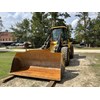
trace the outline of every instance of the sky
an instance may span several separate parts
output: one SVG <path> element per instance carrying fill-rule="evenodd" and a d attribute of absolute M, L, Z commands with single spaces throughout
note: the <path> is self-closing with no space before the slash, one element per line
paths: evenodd
<path fill-rule="evenodd" d="M 30 12 L 0 12 L 0 17 L 2 18 L 3 24 L 4 27 L 3 27 L 2 31 L 9 30 L 7 31 L 11 31 L 10 27 L 11 27 L 12 24 L 13 26 L 17 24 L 16 23 L 21 21 L 25 18 L 31 19 L 32 15 Z M 78 17 L 75 17 L 75 14 L 77 14 L 77 12 L 67 12 L 69 13 L 71 17 L 67 18 L 66 20 L 66 24 L 71 24 L 73 28 L 75 28 L 77 24 L 78 20 Z M 94 18 L 96 18 L 97 14 L 97 12 L 89 12 L 89 17 L 93 19 Z"/>

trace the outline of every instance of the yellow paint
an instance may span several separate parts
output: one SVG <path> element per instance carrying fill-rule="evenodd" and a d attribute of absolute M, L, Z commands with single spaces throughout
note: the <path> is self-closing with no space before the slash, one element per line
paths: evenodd
<path fill-rule="evenodd" d="M 57 45 L 57 41 L 52 41 L 50 44 L 50 48 L 48 49 L 52 52 L 54 52 L 55 48 Z"/>
<path fill-rule="evenodd" d="M 61 28 L 66 28 L 67 30 L 67 27 L 65 26 L 55 26 L 57 27 L 53 27 L 50 29 Z"/>

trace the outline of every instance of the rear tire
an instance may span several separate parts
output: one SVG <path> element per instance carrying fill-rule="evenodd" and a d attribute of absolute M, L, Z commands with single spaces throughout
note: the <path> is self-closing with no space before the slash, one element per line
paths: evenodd
<path fill-rule="evenodd" d="M 68 47 L 62 47 L 61 51 L 63 56 L 64 65 L 67 66 L 69 65 L 70 59 L 70 53 Z"/>

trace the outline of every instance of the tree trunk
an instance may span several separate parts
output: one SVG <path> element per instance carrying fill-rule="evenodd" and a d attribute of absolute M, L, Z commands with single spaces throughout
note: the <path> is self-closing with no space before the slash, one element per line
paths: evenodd
<path fill-rule="evenodd" d="M 89 49 L 91 46 L 91 44 L 89 44 Z"/>

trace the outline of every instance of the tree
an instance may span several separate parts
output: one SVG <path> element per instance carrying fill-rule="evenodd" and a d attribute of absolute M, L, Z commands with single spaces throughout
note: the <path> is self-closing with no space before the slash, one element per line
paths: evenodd
<path fill-rule="evenodd" d="M 92 19 L 89 19 L 89 23 L 87 29 L 87 34 L 88 40 L 87 38 L 87 43 L 91 45 L 90 46 L 94 47 L 95 46 L 100 46 L 100 15 L 99 12 L 97 18 L 90 20 Z"/>
<path fill-rule="evenodd" d="M 16 27 L 11 26 L 13 27 L 10 28 L 14 31 L 15 36 L 17 37 L 17 41 L 19 42 L 23 42 L 31 40 L 29 39 L 31 34 L 30 31 L 31 33 L 30 24 L 30 23 L 28 19 L 24 19 L 23 21 L 16 24 Z"/>
<path fill-rule="evenodd" d="M 34 40 L 33 38 L 35 46 L 36 47 L 40 47 L 42 44 L 43 46 L 43 44 L 47 37 L 47 34 L 46 34 L 52 26 L 56 26 L 59 25 L 57 26 L 61 25 L 65 25 L 65 18 L 69 17 L 70 15 L 67 13 L 53 12 L 46 12 L 48 13 L 44 12 L 33 12 L 35 13 L 31 13 L 33 14 L 31 22 L 32 24 L 32 30 L 33 36 Z"/>
<path fill-rule="evenodd" d="M 49 12 L 47 13 L 50 18 L 49 18 L 51 22 L 51 26 L 56 26 L 59 25 L 57 26 L 63 25 L 67 25 L 65 23 L 65 19 L 71 16 L 66 12 L 61 13 L 63 12 Z"/>
<path fill-rule="evenodd" d="M 97 18 L 92 20 L 91 23 L 90 28 L 91 30 L 90 29 L 92 39 L 93 43 L 92 41 L 93 46 L 100 46 L 100 14 L 99 12 Z"/>
<path fill-rule="evenodd" d="M 32 35 L 34 43 L 35 48 L 37 48 L 43 45 L 43 44 L 46 39 L 47 35 L 47 31 L 48 31 L 50 26 L 47 18 L 48 15 L 44 12 L 33 12 L 35 13 L 31 13 L 33 14 L 32 17 L 31 21 Z"/>
<path fill-rule="evenodd" d="M 42 46 L 48 35 L 47 32 L 48 34 L 49 30 L 52 26 L 59 25 L 65 25 L 65 18 L 69 17 L 69 14 L 68 13 L 52 12 L 36 12 L 32 13 L 32 19 L 30 20 L 25 19 L 21 22 L 16 24 L 16 27 L 13 27 L 11 28 L 15 33 L 18 38 L 19 41 L 28 41 L 28 40 L 32 43 L 35 48 L 37 48 L 41 46 Z"/>
<path fill-rule="evenodd" d="M 87 27 L 88 29 L 90 19 L 88 15 L 88 12 L 80 12 L 75 16 L 78 17 L 79 17 L 79 22 L 78 20 L 77 26 L 75 30 L 75 32 L 78 40 L 78 34 L 79 36 L 80 38 L 81 36 L 81 40 L 80 43 L 82 40 L 85 41 L 87 44 L 88 42 L 88 32 Z"/>
<path fill-rule="evenodd" d="M 75 37 L 78 42 L 81 42 L 84 38 L 84 41 L 89 45 L 87 46 L 92 46 L 92 47 L 96 46 L 100 46 L 100 14 L 99 12 L 97 18 L 93 19 L 89 18 L 87 13 L 82 14 L 84 13 L 79 14 L 81 13 L 78 14 L 80 15 L 76 15 L 80 18 L 77 24 L 77 26 L 75 30 L 75 34 L 76 32 Z M 83 20 L 83 24 L 82 22 Z"/>

